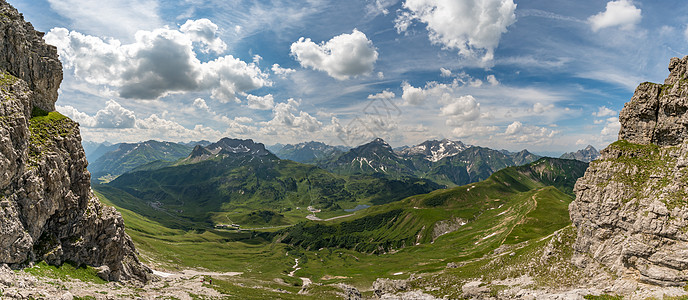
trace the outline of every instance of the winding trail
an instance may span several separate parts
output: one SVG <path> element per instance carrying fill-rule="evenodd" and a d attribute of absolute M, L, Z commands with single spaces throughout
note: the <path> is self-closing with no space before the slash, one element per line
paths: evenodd
<path fill-rule="evenodd" d="M 191 276 L 237 276 L 243 274 L 243 272 L 214 272 L 206 271 L 188 270 L 184 270 L 178 273 L 168 273 L 156 270 L 153 269 L 153 273 L 164 278 L 177 278 Z"/>
<path fill-rule="evenodd" d="M 307 219 L 315 221 L 329 221 L 341 218 L 349 217 L 354 215 L 354 213 L 350 214 L 339 216 L 334 217 L 326 219 L 321 219 L 317 217 L 313 214 L 306 216 Z"/>

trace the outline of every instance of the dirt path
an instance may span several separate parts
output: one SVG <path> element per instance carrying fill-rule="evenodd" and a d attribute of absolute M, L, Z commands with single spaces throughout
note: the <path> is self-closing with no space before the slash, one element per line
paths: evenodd
<path fill-rule="evenodd" d="M 202 271 L 192 270 L 184 270 L 179 273 L 168 273 L 160 271 L 154 270 L 153 269 L 153 273 L 164 278 L 174 278 L 194 276 L 235 276 L 243 274 L 243 272 L 223 272 L 225 273 L 217 272 Z"/>
<path fill-rule="evenodd" d="M 341 218 L 349 217 L 354 215 L 354 213 L 350 214 L 339 216 L 334 217 L 326 219 L 321 219 L 317 217 L 313 214 L 306 216 L 307 219 L 315 221 L 330 221 Z"/>

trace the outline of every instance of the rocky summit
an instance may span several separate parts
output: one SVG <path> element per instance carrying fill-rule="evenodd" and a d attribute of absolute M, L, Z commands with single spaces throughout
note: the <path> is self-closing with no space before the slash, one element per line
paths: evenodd
<path fill-rule="evenodd" d="M 97 267 L 102 278 L 110 280 L 132 280 L 147 281 L 150 271 L 138 261 L 132 240 L 125 234 L 122 216 L 113 208 L 103 206 L 90 189 L 90 175 L 86 168 L 87 162 L 82 146 L 78 124 L 53 110 L 62 76 L 61 64 L 58 59 L 55 47 L 45 44 L 42 38 L 43 33 L 37 32 L 30 23 L 24 21 L 23 16 L 6 2 L 0 0 L 0 138 L 0 235 L 0 265 L 6 264 L 12 267 L 23 267 L 40 260 L 57 265 L 67 262 Z"/>
<path fill-rule="evenodd" d="M 618 141 L 603 150 L 599 159 L 592 162 L 584 175 L 575 186 L 576 200 L 570 204 L 570 215 L 578 233 L 574 246 L 577 253 L 574 262 L 581 267 L 596 263 L 601 264 L 624 279 L 666 286 L 684 285 L 688 277 L 688 206 L 685 201 L 688 197 L 688 168 L 688 101 L 687 58 L 672 58 L 669 66 L 670 74 L 664 84 L 644 83 L 640 84 L 630 102 L 626 103 L 620 114 L 621 127 Z"/>

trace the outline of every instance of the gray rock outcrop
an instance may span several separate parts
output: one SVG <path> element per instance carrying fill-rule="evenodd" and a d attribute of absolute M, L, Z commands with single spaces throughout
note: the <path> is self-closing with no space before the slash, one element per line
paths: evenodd
<path fill-rule="evenodd" d="M 687 76 L 688 56 L 682 59 L 672 58 L 669 68 L 671 73 L 664 84 L 642 83 L 636 90 L 630 102 L 626 103 L 620 114 L 621 127 L 618 141 L 610 145 L 601 152 L 601 157 L 591 163 L 584 176 L 577 181 L 575 188 L 576 199 L 569 207 L 571 218 L 577 229 L 577 237 L 574 247 L 577 253 L 573 262 L 582 267 L 592 260 L 600 263 L 618 275 L 647 283 L 666 286 L 684 285 L 688 278 L 688 171 L 688 83 Z"/>
<path fill-rule="evenodd" d="M 35 31 L 32 25 L 24 20 L 22 15 L 4 0 L 0 0 L 0 49 L 0 68 L 25 81 L 32 92 L 29 96 L 32 105 L 47 111 L 52 111 L 58 95 L 58 89 L 63 77 L 62 68 L 57 56 L 55 47 L 45 43 L 43 39 L 43 33 Z"/>
<path fill-rule="evenodd" d="M 619 116 L 621 127 L 619 134 L 619 140 L 626 140 L 632 143 L 643 144 L 655 144 L 661 146 L 675 146 L 683 143 L 688 136 L 688 97 L 688 76 L 687 72 L 688 56 L 682 59 L 672 58 L 669 65 L 670 74 L 663 84 L 658 84 L 647 82 L 640 84 L 636 89 L 631 101 L 626 103 Z"/>
<path fill-rule="evenodd" d="M 77 123 L 53 111 L 62 74 L 55 47 L 47 45 L 42 41 L 42 33 L 36 32 L 13 7 L 4 1 L 0 0 L 0 221 L 0 264 L 5 263 L 13 267 L 22 267 L 34 261 L 43 260 L 51 264 L 71 262 L 79 265 L 84 264 L 109 270 L 101 276 L 111 280 L 147 280 L 151 271 L 139 262 L 132 241 L 125 233 L 122 217 L 114 208 L 103 206 L 90 190 L 90 177 Z"/>

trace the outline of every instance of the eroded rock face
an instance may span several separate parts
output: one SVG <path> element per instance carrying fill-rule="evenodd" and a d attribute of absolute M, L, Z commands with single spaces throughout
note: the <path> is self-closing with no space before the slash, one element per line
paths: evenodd
<path fill-rule="evenodd" d="M 672 58 L 669 66 L 670 74 L 663 84 L 658 84 L 646 82 L 638 85 L 630 102 L 626 103 L 619 117 L 621 124 L 619 135 L 619 140 L 626 140 L 633 143 L 642 144 L 654 144 L 662 146 L 672 146 L 682 144 L 688 136 L 688 88 L 688 74 L 686 73 L 688 62 L 688 56 L 682 59 Z"/>
<path fill-rule="evenodd" d="M 0 69 L 4 70 L 25 81 L 33 92 L 31 96 L 31 104 L 48 111 L 54 110 L 54 104 L 58 94 L 58 89 L 63 77 L 62 68 L 56 54 L 56 48 L 45 43 L 43 39 L 43 33 L 35 31 L 32 25 L 24 20 L 22 15 L 5 1 L 0 0 Z"/>
<path fill-rule="evenodd" d="M 669 67 L 671 72 L 664 85 L 644 83 L 637 88 L 630 102 L 626 103 L 620 115 L 621 128 L 618 141 L 609 146 L 601 152 L 601 158 L 591 163 L 584 176 L 578 180 L 575 187 L 576 199 L 569 207 L 571 218 L 579 233 L 573 248 L 579 253 L 573 261 L 582 266 L 591 260 L 601 263 L 619 275 L 658 285 L 684 285 L 688 278 L 688 194 L 688 126 L 688 81 L 686 77 L 688 57 L 681 59 L 673 58 Z"/>
<path fill-rule="evenodd" d="M 82 147 L 78 124 L 52 110 L 57 99 L 57 90 L 62 77 L 61 65 L 57 58 L 56 49 L 43 43 L 41 36 L 17 11 L 4 1 L 0 0 L 0 264 L 5 263 L 15 267 L 21 267 L 32 261 L 43 260 L 52 264 L 60 264 L 66 261 L 98 267 L 106 266 L 108 270 L 106 277 L 111 280 L 147 280 L 151 271 L 138 261 L 132 241 L 125 233 L 122 217 L 115 209 L 101 205 L 90 189 L 90 173 L 86 170 L 87 162 Z"/>

